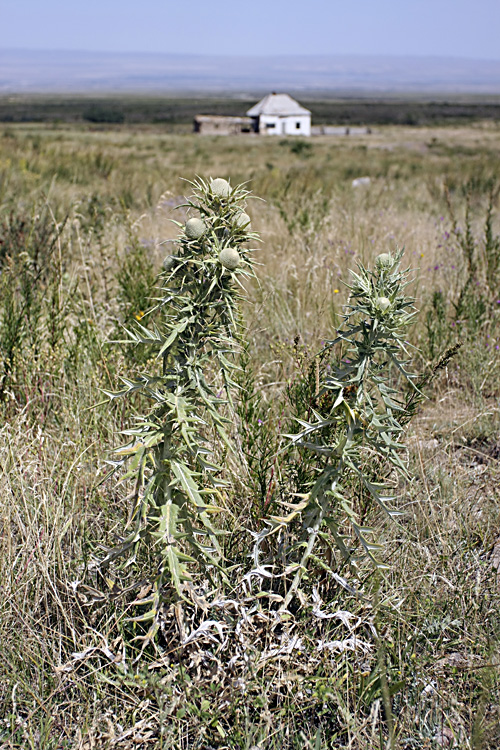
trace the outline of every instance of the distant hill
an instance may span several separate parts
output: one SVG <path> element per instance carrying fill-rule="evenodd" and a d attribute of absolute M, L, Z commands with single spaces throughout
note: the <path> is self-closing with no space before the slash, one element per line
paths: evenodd
<path fill-rule="evenodd" d="M 445 93 L 500 94 L 500 61 L 437 57 L 314 56 L 235 57 L 141 53 L 122 53 L 50 51 L 0 50 L 0 93 L 109 93 L 113 92 L 174 93 L 217 95 L 222 93 L 245 97 L 273 90 L 283 90 L 298 94 L 307 92 L 310 96 L 333 92 L 358 94 L 407 93 Z"/>

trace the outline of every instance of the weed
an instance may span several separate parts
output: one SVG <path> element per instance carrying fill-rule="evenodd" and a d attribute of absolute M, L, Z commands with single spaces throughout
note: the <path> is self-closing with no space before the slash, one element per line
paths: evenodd
<path fill-rule="evenodd" d="M 256 568 L 260 568 L 260 546 L 269 536 L 282 537 L 296 519 L 303 518 L 301 534 L 287 552 L 288 570 L 296 569 L 294 578 L 283 599 L 283 608 L 287 607 L 296 595 L 310 559 L 322 567 L 328 567 L 327 562 L 316 557 L 315 546 L 322 540 L 329 546 L 334 545 L 349 565 L 357 565 L 357 558 L 342 530 L 347 520 L 364 552 L 378 566 L 375 554 L 381 547 L 373 538 L 373 532 L 358 519 L 347 493 L 347 477 L 355 478 L 365 492 L 392 518 L 400 514 L 389 507 L 393 499 L 378 476 L 384 464 L 407 478 L 407 471 L 400 458 L 402 425 L 398 422 L 398 413 L 404 409 L 391 375 L 392 368 L 411 384 L 415 378 L 406 369 L 406 347 L 404 341 L 407 329 L 414 316 L 411 299 L 404 294 L 408 272 L 400 272 L 399 265 L 402 253 L 393 258 L 389 253 L 378 256 L 375 272 L 368 272 L 360 264 L 358 273 L 352 273 L 351 302 L 337 337 L 326 345 L 328 351 L 340 345 L 342 353 L 317 387 L 317 397 L 329 395 L 327 410 L 324 416 L 316 409 L 311 409 L 311 419 L 297 419 L 302 429 L 299 434 L 289 436 L 294 445 L 313 452 L 319 460 L 319 468 L 313 481 L 303 488 L 297 505 L 286 503 L 287 516 L 272 516 L 268 521 L 268 528 L 258 535 L 253 554 Z"/>
<path fill-rule="evenodd" d="M 15 386 L 19 373 L 25 369 L 25 359 L 28 355 L 35 364 L 39 363 L 43 355 L 55 351 L 59 345 L 64 334 L 72 290 L 65 276 L 65 260 L 61 245 L 61 237 L 65 222 L 57 223 L 46 206 L 35 206 L 30 219 L 11 213 L 3 217 L 0 226 L 1 301 L 0 310 L 0 349 L 2 357 L 2 370 L 0 378 L 0 398 L 4 399 L 9 388 Z"/>
<path fill-rule="evenodd" d="M 134 480 L 133 506 L 128 524 L 132 530 L 119 546 L 108 554 L 102 564 L 105 569 L 115 558 L 125 555 L 133 561 L 144 543 L 155 551 L 157 572 L 152 574 L 153 590 L 149 598 L 139 603 L 152 606 L 138 621 L 153 623 L 145 639 L 150 640 L 159 628 L 159 615 L 162 604 L 172 598 L 171 586 L 179 598 L 189 599 L 197 562 L 214 585 L 219 571 L 227 579 L 219 538 L 221 534 L 210 519 L 222 511 L 216 504 L 224 483 L 220 477 L 222 469 L 213 462 L 208 430 L 214 430 L 230 450 L 231 444 L 225 428 L 229 420 L 220 413 L 225 401 L 218 392 L 222 388 L 228 402 L 232 405 L 233 372 L 236 366 L 230 360 L 241 336 L 235 285 L 252 276 L 251 252 L 245 244 L 253 237 L 238 220 L 249 192 L 242 187 L 231 188 L 227 181 L 218 178 L 208 183 L 199 180 L 193 184 L 194 197 L 186 204 L 200 215 L 194 231 L 192 219 L 182 228 L 177 254 L 167 257 L 157 310 L 163 314 L 162 322 L 147 329 L 141 321 L 130 334 L 132 340 L 153 350 L 161 363 L 161 373 L 123 379 L 124 387 L 110 398 L 140 393 L 154 402 L 153 410 L 137 421 L 137 426 L 126 431 L 132 441 L 117 452 L 125 457 L 117 462 L 119 466 L 131 458 L 131 464 L 125 476 Z M 218 380 L 210 381 L 215 363 L 219 374 Z"/>

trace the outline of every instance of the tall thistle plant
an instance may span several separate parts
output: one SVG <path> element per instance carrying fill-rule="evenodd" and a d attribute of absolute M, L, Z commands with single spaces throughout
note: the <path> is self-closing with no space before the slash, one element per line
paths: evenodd
<path fill-rule="evenodd" d="M 134 561 L 141 547 L 154 553 L 153 595 L 140 603 L 152 605 L 141 620 L 153 620 L 152 630 L 156 629 L 161 602 L 173 597 L 189 598 L 192 591 L 193 572 L 202 570 L 207 578 L 225 578 L 225 566 L 220 541 L 222 533 L 213 520 L 220 510 L 217 500 L 222 483 L 220 467 L 214 462 L 213 440 L 215 435 L 231 448 L 223 406 L 231 401 L 234 366 L 232 356 L 238 348 L 241 334 L 238 306 L 242 280 L 253 276 L 250 241 L 259 239 L 251 232 L 250 219 L 244 210 L 249 193 L 243 186 L 232 187 L 225 179 L 219 178 L 207 182 L 200 179 L 192 183 L 193 196 L 185 205 L 191 215 L 184 226 L 176 221 L 181 231 L 176 246 L 177 252 L 166 258 L 160 280 L 160 295 L 151 311 L 158 322 L 145 326 L 142 319 L 130 334 L 131 341 L 151 348 L 156 353 L 158 372 L 123 380 L 123 388 L 109 395 L 114 399 L 140 393 L 151 402 L 150 411 L 125 433 L 131 440 L 120 451 L 119 466 L 129 462 L 123 479 L 134 480 L 135 488 L 128 535 L 104 560 L 105 566 L 118 557 Z"/>
<path fill-rule="evenodd" d="M 292 531 L 298 519 L 302 521 L 296 542 L 289 547 L 285 575 L 295 572 L 285 598 L 283 607 L 290 603 L 310 562 L 325 568 L 327 558 L 318 554 L 317 549 L 321 540 L 329 547 L 333 544 L 349 564 L 356 565 L 361 551 L 380 567 L 376 554 L 381 546 L 373 540 L 373 531 L 365 527 L 355 511 L 351 498 L 355 487 L 359 487 L 392 518 L 399 514 L 391 508 L 391 493 L 379 478 L 394 471 L 406 477 L 407 472 L 401 453 L 404 446 L 400 438 L 407 413 L 401 379 L 392 376 L 398 374 L 415 390 L 414 377 L 407 369 L 408 354 L 405 339 L 415 313 L 412 300 L 405 293 L 409 272 L 400 270 L 401 252 L 394 256 L 385 253 L 378 256 L 373 272 L 360 265 L 357 273 L 351 272 L 350 299 L 342 327 L 335 339 L 326 343 L 326 354 L 331 353 L 331 361 L 322 382 L 311 421 L 300 421 L 301 432 L 287 437 L 300 449 L 314 452 L 318 458 L 316 475 L 299 503 L 286 505 L 290 513 L 284 517 L 274 516 L 267 520 L 267 527 L 257 537 L 253 553 L 257 571 L 265 572 L 260 563 L 260 550 L 263 539 L 277 533 L 283 542 L 286 538 L 285 531 Z M 349 524 L 354 534 L 345 534 Z M 358 548 L 351 542 L 355 537 L 359 542 Z"/>

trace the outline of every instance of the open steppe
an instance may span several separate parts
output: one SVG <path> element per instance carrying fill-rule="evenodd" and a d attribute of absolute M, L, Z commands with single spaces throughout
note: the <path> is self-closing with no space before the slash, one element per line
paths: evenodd
<path fill-rule="evenodd" d="M 2 123 L 0 131 L 0 747 L 15 748 L 313 748 L 461 748 L 492 750 L 500 746 L 500 434 L 500 123 L 479 121 L 438 127 L 374 126 L 371 134 L 303 139 L 245 136 L 216 138 L 168 132 L 160 125 L 50 124 Z M 370 266 L 378 253 L 405 247 L 404 263 L 413 269 L 411 289 L 419 313 L 410 334 L 413 370 L 429 377 L 425 399 L 403 438 L 412 480 L 398 487 L 400 524 L 390 523 L 361 496 L 355 498 L 366 523 L 377 529 L 388 570 L 380 576 L 367 561 L 356 576 L 356 591 L 311 571 L 310 588 L 319 585 L 323 603 L 349 615 L 366 649 L 317 650 L 325 636 L 340 642 L 352 633 L 345 621 L 313 617 L 311 599 L 296 607 L 290 628 L 302 638 L 302 648 L 269 657 L 281 637 L 263 619 L 248 637 L 249 663 L 245 676 L 229 669 L 230 646 L 205 645 L 212 662 L 171 656 L 164 642 L 137 657 L 136 629 L 121 617 L 136 594 L 127 593 L 125 580 L 99 578 L 93 563 L 122 532 L 130 488 L 104 479 L 106 461 L 141 407 L 139 400 L 110 406 L 101 391 L 118 387 L 121 378 L 151 366 L 142 352 L 123 343 L 123 326 L 132 326 L 146 311 L 163 258 L 186 215 L 181 205 L 195 175 L 245 182 L 259 200 L 250 200 L 247 210 L 262 241 L 256 253 L 258 284 L 249 285 L 242 307 L 248 343 L 242 363 L 246 393 L 234 431 L 241 448 L 237 457 L 223 457 L 231 488 L 225 497 L 226 527 L 232 534 L 228 549 L 240 565 L 247 565 L 244 529 L 255 529 L 286 493 L 279 450 L 299 403 L 297 383 L 307 382 L 315 353 L 333 336 L 349 294 L 344 284 L 358 261 Z M 442 354 L 460 342 L 461 346 L 442 369 L 432 371 Z M 339 577 L 349 585 L 349 572 L 339 564 Z M 369 184 L 352 185 L 359 177 L 370 177 Z"/>

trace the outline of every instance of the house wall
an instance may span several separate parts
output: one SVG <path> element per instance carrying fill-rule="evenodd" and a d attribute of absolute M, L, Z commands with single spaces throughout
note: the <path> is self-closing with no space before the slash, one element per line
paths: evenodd
<path fill-rule="evenodd" d="M 251 127 L 250 118 L 236 118 L 216 116 L 212 118 L 208 116 L 199 117 L 194 119 L 194 132 L 206 135 L 236 135 L 245 132 L 249 132 Z"/>
<path fill-rule="evenodd" d="M 299 116 L 286 117 L 285 131 L 287 135 L 296 135 L 311 136 L 311 115 L 299 115 Z M 300 128 L 296 126 L 300 124 Z"/>
<path fill-rule="evenodd" d="M 235 133 L 241 132 L 241 128 L 235 129 L 233 125 L 228 125 L 227 123 L 213 122 L 203 122 L 198 125 L 196 132 L 207 135 L 229 135 Z"/>
<path fill-rule="evenodd" d="M 310 115 L 287 116 L 283 117 L 272 115 L 261 115 L 259 119 L 259 133 L 265 135 L 285 135 L 310 136 L 311 132 L 311 119 Z"/>

